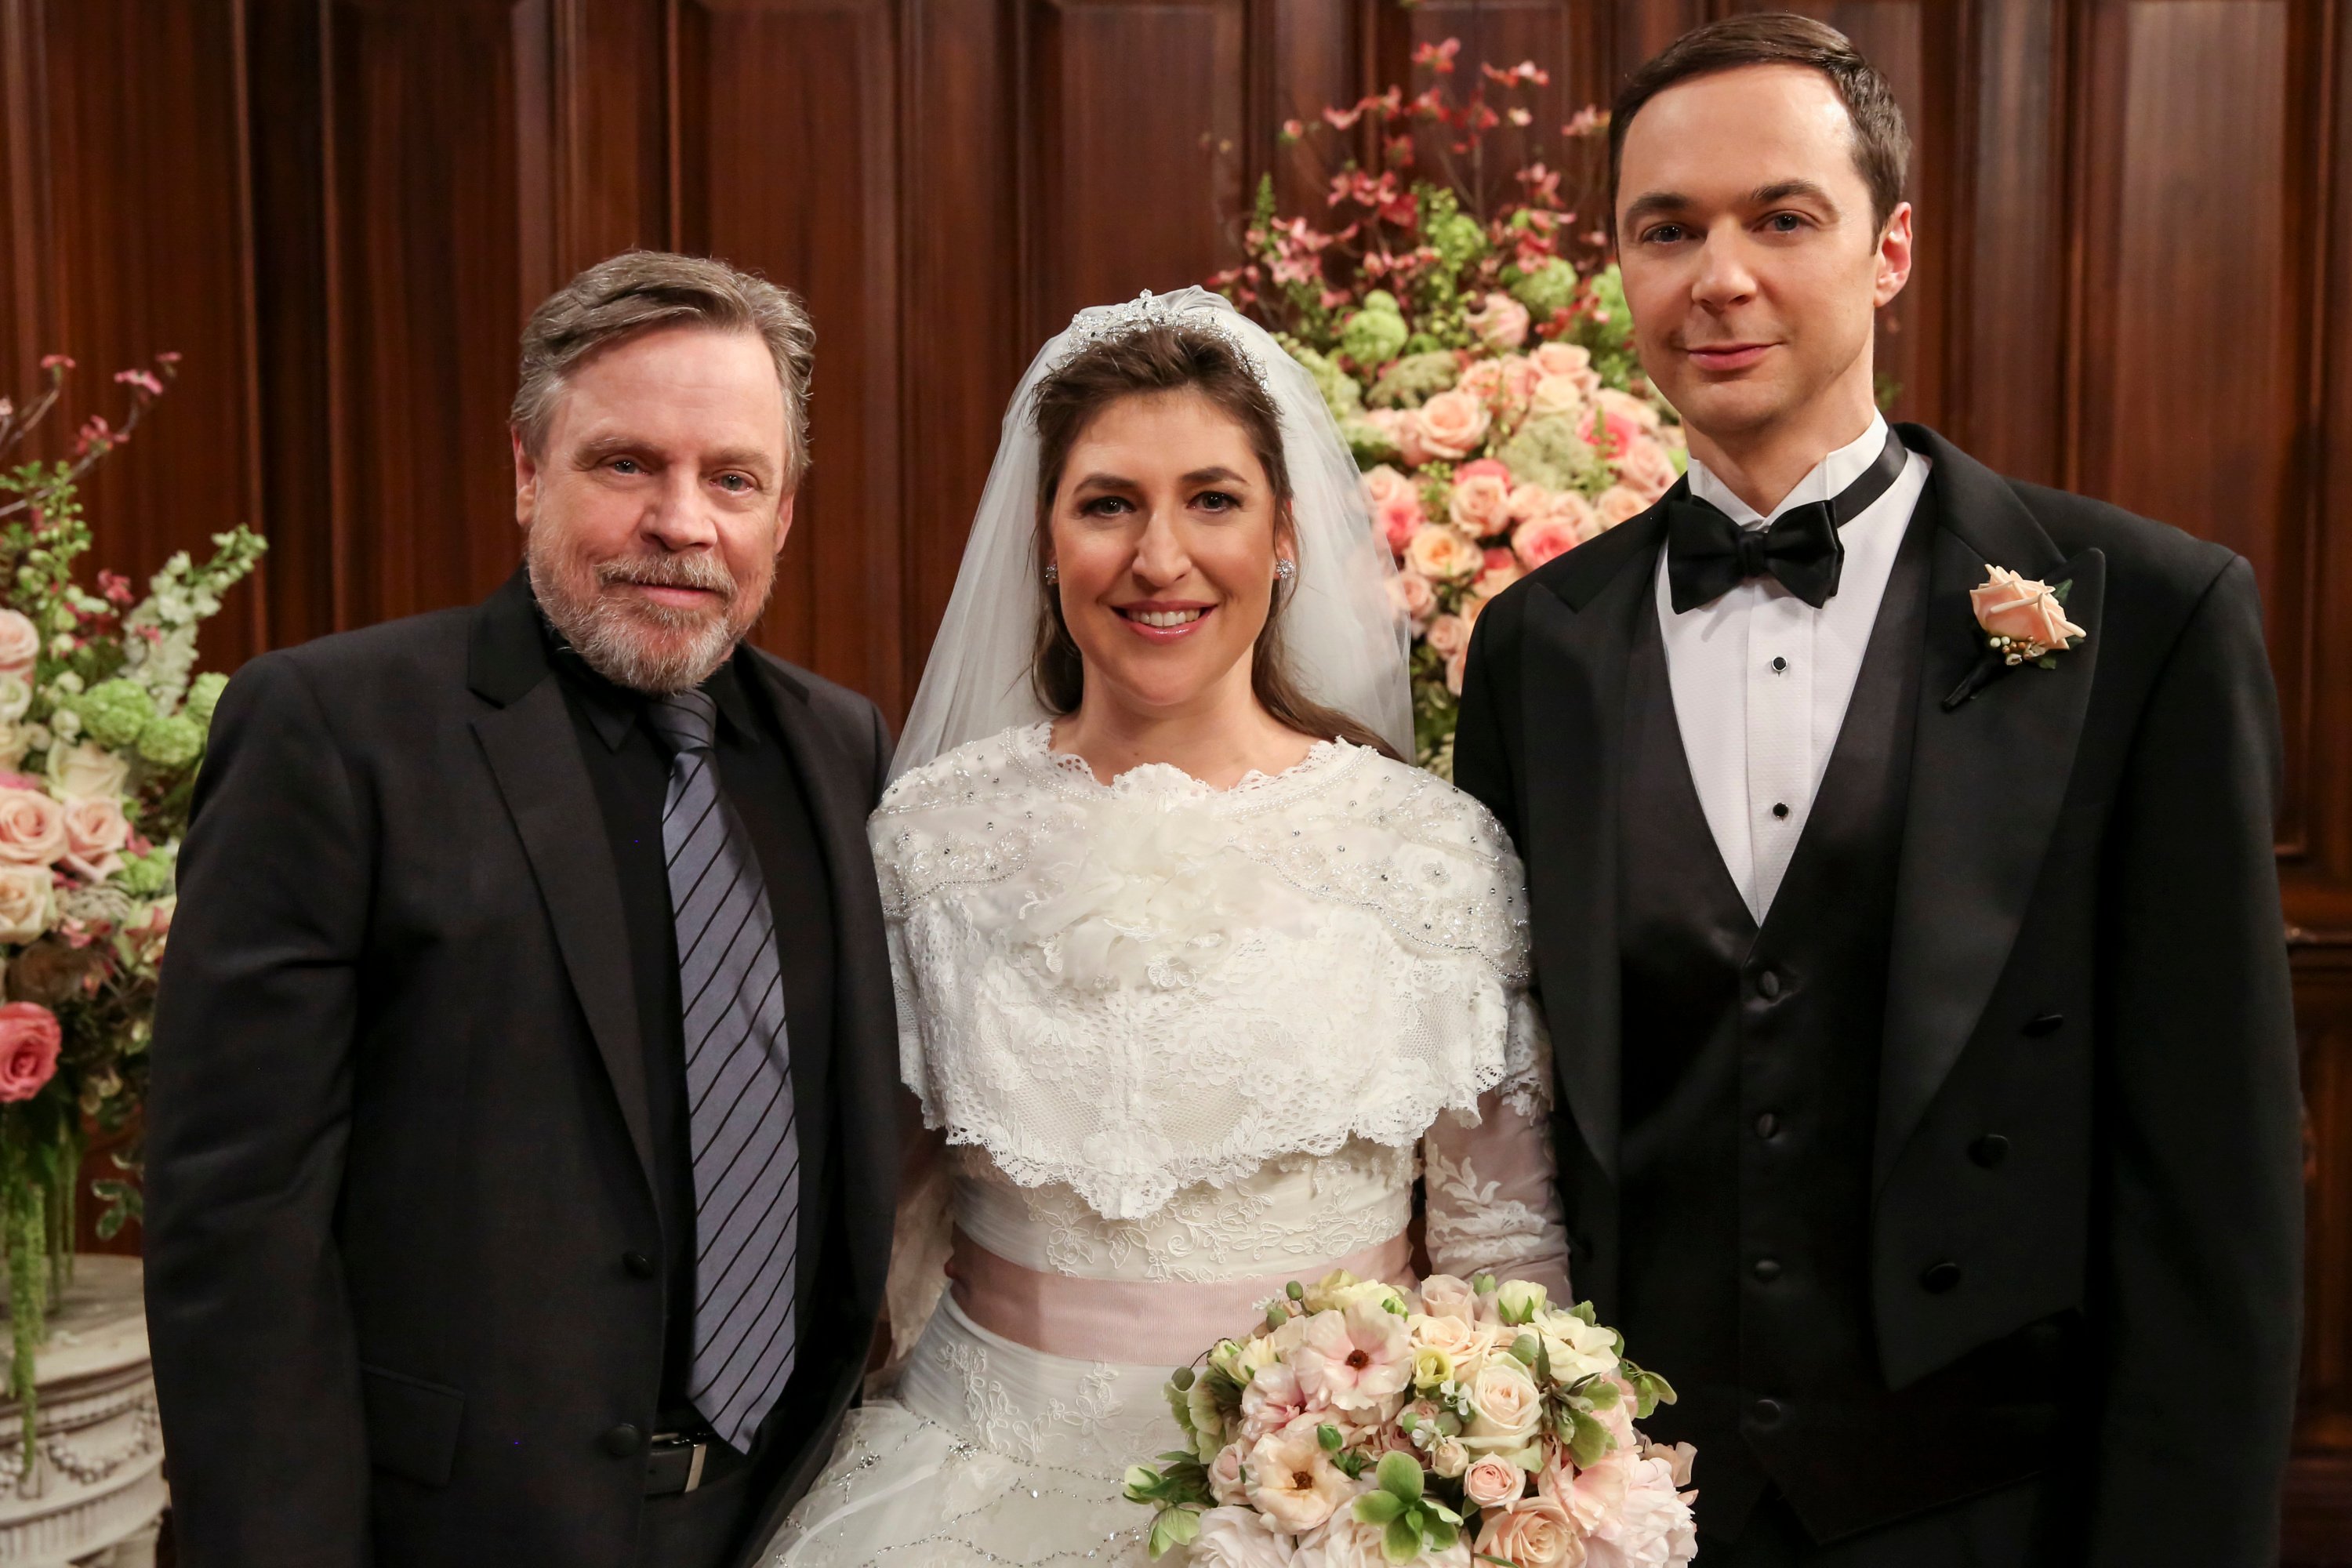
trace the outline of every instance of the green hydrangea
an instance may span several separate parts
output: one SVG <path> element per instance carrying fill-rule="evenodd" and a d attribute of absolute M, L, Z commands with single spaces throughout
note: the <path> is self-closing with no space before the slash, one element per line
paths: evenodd
<path fill-rule="evenodd" d="M 1594 276 L 1589 285 L 1592 314 L 1578 323 L 1578 338 L 1591 353 L 1593 368 L 1607 384 L 1622 387 L 1639 367 L 1632 339 L 1632 321 L 1618 268 L 1613 264 Z"/>
<path fill-rule="evenodd" d="M 1539 321 L 1572 305 L 1579 281 L 1573 267 L 1562 258 L 1553 258 L 1533 271 L 1524 273 L 1509 286 L 1510 293 Z"/>
<path fill-rule="evenodd" d="M 1495 454 L 1517 479 L 1556 490 L 1575 489 L 1592 496 L 1606 486 L 1610 474 L 1602 456 L 1578 433 L 1574 421 L 1565 416 L 1548 416 L 1528 419 Z"/>
<path fill-rule="evenodd" d="M 1408 355 L 1389 367 L 1374 384 L 1369 399 L 1377 407 L 1417 407 L 1433 395 L 1454 387 L 1459 376 L 1459 363 L 1453 353 L 1441 351 Z"/>
<path fill-rule="evenodd" d="M 1467 215 L 1453 211 L 1426 226 L 1424 233 L 1427 243 L 1437 251 L 1442 261 L 1448 268 L 1459 272 L 1486 254 L 1488 247 L 1482 225 Z"/>
<path fill-rule="evenodd" d="M 156 717 L 152 700 L 146 689 L 132 680 L 118 678 L 106 680 L 72 700 L 71 708 L 80 718 L 82 731 L 100 744 L 110 749 L 121 749 L 138 741 L 147 725 Z"/>
<path fill-rule="evenodd" d="M 169 769 L 184 767 L 198 759 L 205 749 L 205 729 L 184 715 L 152 718 L 137 735 L 137 751 L 142 757 L 159 767 Z"/>
<path fill-rule="evenodd" d="M 1361 391 L 1356 381 L 1318 351 L 1292 341 L 1286 345 L 1291 356 L 1306 368 L 1317 385 L 1335 422 L 1342 422 L 1361 410 Z"/>
<path fill-rule="evenodd" d="M 1390 301 L 1385 309 L 1370 304 L 1352 314 L 1343 325 L 1339 347 L 1359 365 L 1368 370 L 1387 363 L 1403 349 L 1410 332 L 1391 297 L 1380 295 Z"/>
<path fill-rule="evenodd" d="M 183 708 L 184 714 L 196 723 L 208 729 L 219 699 L 227 683 L 227 677 L 218 672 L 208 672 L 196 676 L 191 685 Z"/>
<path fill-rule="evenodd" d="M 174 856 L 168 847 L 159 847 L 144 855 L 126 856 L 121 866 L 113 875 L 111 885 L 133 899 L 146 900 L 161 898 L 172 890 L 174 872 Z"/>

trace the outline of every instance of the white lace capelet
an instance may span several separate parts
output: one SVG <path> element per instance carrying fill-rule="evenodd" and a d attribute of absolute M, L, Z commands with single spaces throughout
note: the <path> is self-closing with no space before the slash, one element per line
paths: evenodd
<path fill-rule="evenodd" d="M 927 1125 L 983 1151 L 1016 1184 L 1065 1184 L 1107 1219 L 1145 1218 L 1190 1184 L 1236 1181 L 1279 1156 L 1334 1153 L 1352 1137 L 1408 1148 L 1447 1110 L 1474 1121 L 1480 1094 L 1499 1088 L 1524 1104 L 1546 1096 L 1543 1038 L 1527 990 L 1527 917 L 1521 866 L 1492 816 L 1470 797 L 1423 772 L 1345 742 L 1321 742 L 1297 766 L 1219 792 L 1164 763 L 1140 766 L 1103 785 L 1079 760 L 1050 750 L 1050 726 L 1039 723 L 966 745 L 898 778 L 870 820 L 898 991 L 902 1078 L 920 1100 Z"/>

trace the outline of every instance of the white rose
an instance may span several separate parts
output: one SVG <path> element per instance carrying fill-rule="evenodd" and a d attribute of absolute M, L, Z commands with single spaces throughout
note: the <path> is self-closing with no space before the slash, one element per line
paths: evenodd
<path fill-rule="evenodd" d="M 48 776 L 58 795 L 63 799 L 110 798 L 122 795 L 128 781 L 129 761 L 93 743 L 87 742 L 70 747 L 53 747 L 48 761 Z"/>
<path fill-rule="evenodd" d="M 33 666 L 41 647 L 42 637 L 40 631 L 29 618 L 14 609 L 0 609 L 0 669 L 20 674 Z"/>
<path fill-rule="evenodd" d="M 0 942 L 21 943 L 34 941 L 48 928 L 53 910 L 53 880 L 47 867 L 0 863 Z"/>
<path fill-rule="evenodd" d="M 33 693 L 29 683 L 18 673 L 0 673 L 0 721 L 12 725 L 23 718 L 29 708 Z"/>
<path fill-rule="evenodd" d="M 1199 1533 L 1191 1547 L 1188 1561 L 1192 1568 L 1289 1568 L 1296 1559 L 1291 1537 L 1274 1531 L 1262 1516 L 1245 1508 L 1221 1506 L 1205 1510 L 1199 1516 Z"/>
<path fill-rule="evenodd" d="M 1464 1434 L 1465 1445 L 1473 1449 L 1486 1450 L 1520 1447 L 1534 1434 L 1542 1414 L 1542 1396 L 1528 1371 L 1514 1356 L 1496 1355 L 1486 1363 L 1472 1381 L 1469 1391 L 1474 1415 Z"/>

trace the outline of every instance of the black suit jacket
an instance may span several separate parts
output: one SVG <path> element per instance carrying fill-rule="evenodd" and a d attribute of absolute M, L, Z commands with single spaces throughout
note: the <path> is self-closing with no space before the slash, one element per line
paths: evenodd
<path fill-rule="evenodd" d="M 1939 509 L 1890 963 L 1875 1142 L 1871 1285 L 1880 1366 L 1895 1390 L 2042 1318 L 2079 1312 L 2092 1347 L 2083 1443 L 2047 1457 L 2062 1488 L 2084 1494 L 2096 1568 L 2172 1561 L 2242 1568 L 2272 1563 L 2297 1362 L 2302 1234 L 2297 1065 L 2271 827 L 2282 762 L 2252 571 L 2227 551 L 2097 502 L 2002 479 L 1922 426 L 1901 426 L 1905 442 L 1930 456 Z M 1654 509 L 1531 574 L 1483 613 L 1467 662 L 1455 777 L 1510 829 L 1529 870 L 1535 965 L 1551 1028 L 1563 1110 L 1555 1124 L 1579 1287 L 1608 1314 L 1614 1299 L 1621 1079 L 1615 858 L 1628 654 L 1664 542 L 1664 510 Z M 1944 706 L 1986 650 L 1968 600 L 1990 563 L 2072 588 L 2065 610 L 2090 635 L 2049 668 L 2011 668 L 1967 701 Z M 1988 1133 L 2007 1139 L 2006 1158 L 1988 1168 L 1969 1152 Z M 2188 1345 L 2217 1377 L 2183 1364 Z"/>
<path fill-rule="evenodd" d="M 183 1563 L 193 1568 L 520 1565 L 622 1568 L 633 1562 L 646 1471 L 616 1428 L 653 1429 L 664 1346 L 663 1289 L 643 1261 L 663 1256 L 652 1183 L 646 1072 L 616 872 L 572 717 L 519 579 L 481 606 L 416 617 L 262 656 L 244 666 L 223 696 L 180 868 L 181 899 L 159 999 L 148 1122 L 147 1302 Z M 856 1387 L 883 1292 L 895 1191 L 895 1025 L 880 910 L 863 824 L 883 784 L 890 749 L 881 717 L 865 699 L 762 655 L 756 661 L 806 794 L 832 885 L 835 1021 L 821 1100 L 802 1100 L 802 1119 L 824 1118 L 833 1204 L 803 1224 L 802 1405 L 767 1473 L 772 1517 L 809 1481 Z"/>

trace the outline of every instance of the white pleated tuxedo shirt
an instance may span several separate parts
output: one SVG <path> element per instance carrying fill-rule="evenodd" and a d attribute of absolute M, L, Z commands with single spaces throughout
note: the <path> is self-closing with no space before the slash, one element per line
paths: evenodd
<path fill-rule="evenodd" d="M 1696 792 L 1720 855 L 1753 918 L 1761 924 L 1783 878 L 1832 755 L 1903 535 L 1927 481 L 1931 460 L 1915 450 L 1888 490 L 1839 531 L 1845 553 L 1837 591 L 1820 609 L 1810 606 L 1769 575 L 1749 580 L 1708 604 L 1678 615 L 1673 609 L 1665 552 L 1661 552 L 1654 588 L 1676 720 Z M 1887 441 L 1887 426 L 1876 416 L 1855 441 L 1832 452 L 1793 488 L 1769 518 L 1756 512 L 1696 458 L 1689 463 L 1690 491 L 1748 529 L 1764 528 L 1791 506 L 1831 500 L 1868 469 Z"/>

